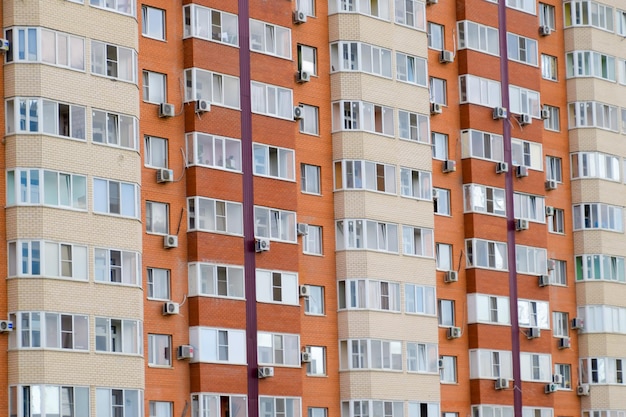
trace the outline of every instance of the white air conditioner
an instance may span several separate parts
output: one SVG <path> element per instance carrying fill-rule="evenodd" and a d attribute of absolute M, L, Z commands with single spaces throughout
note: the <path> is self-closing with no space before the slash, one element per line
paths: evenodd
<path fill-rule="evenodd" d="M 457 171 L 456 170 L 456 161 L 452 160 L 445 160 L 442 165 L 442 169 L 443 173 L 448 173 Z"/>
<path fill-rule="evenodd" d="M 9 332 L 13 330 L 13 324 L 11 321 L 5 320 L 0 320 L 0 333 L 7 332 Z"/>
<path fill-rule="evenodd" d="M 433 200 L 437 200 L 438 198 L 438 190 L 433 188 L 432 191 L 432 198 Z"/>
<path fill-rule="evenodd" d="M 311 73 L 307 71 L 298 71 L 296 74 L 296 81 L 299 83 L 305 83 L 310 81 L 311 79 Z"/>
<path fill-rule="evenodd" d="M 438 4 L 438 0 L 426 0 L 426 4 L 429 5 Z"/>
<path fill-rule="evenodd" d="M 430 111 L 431 115 L 440 114 L 442 113 L 443 109 L 442 105 L 438 103 L 431 102 L 430 105 Z"/>
<path fill-rule="evenodd" d="M 161 103 L 159 106 L 159 117 L 174 117 L 175 115 L 175 107 L 173 104 L 165 103 Z"/>
<path fill-rule="evenodd" d="M 177 358 L 178 360 L 187 359 L 192 359 L 194 354 L 194 350 L 192 346 L 190 345 L 182 345 L 177 347 Z"/>
<path fill-rule="evenodd" d="M 450 63 L 454 62 L 454 54 L 452 51 L 442 50 L 440 54 L 439 62 L 442 63 Z"/>
<path fill-rule="evenodd" d="M 547 269 L 550 270 L 554 270 L 556 266 L 556 261 L 553 259 L 548 259 L 547 262 Z"/>
<path fill-rule="evenodd" d="M 516 167 L 516 177 L 520 178 L 529 176 L 528 175 L 528 168 L 525 166 L 521 165 Z"/>
<path fill-rule="evenodd" d="M 439 360 L 438 358 L 438 367 L 439 369 L 443 369 L 444 367 L 444 361 L 441 357 Z"/>
<path fill-rule="evenodd" d="M 544 25 L 539 27 L 539 34 L 542 36 L 548 36 L 551 34 L 552 30 L 551 30 L 550 26 Z"/>
<path fill-rule="evenodd" d="M 577 387 L 577 395 L 580 396 L 589 396 L 590 394 L 590 385 L 588 384 L 582 384 Z"/>
<path fill-rule="evenodd" d="M 530 114 L 520 114 L 518 118 L 519 123 L 522 125 L 528 125 L 532 123 L 532 118 Z"/>
<path fill-rule="evenodd" d="M 509 387 L 509 380 L 505 378 L 499 378 L 495 380 L 495 389 L 498 390 L 508 389 Z"/>
<path fill-rule="evenodd" d="M 558 389 L 558 385 L 554 383 L 550 383 L 545 386 L 545 391 L 543 391 L 547 394 L 556 392 Z"/>
<path fill-rule="evenodd" d="M 301 285 L 299 288 L 299 293 L 300 297 L 309 297 L 311 292 L 311 287 L 308 285 Z"/>
<path fill-rule="evenodd" d="M 272 367 L 259 367 L 258 370 L 258 376 L 260 379 L 264 378 L 273 377 L 274 375 L 274 368 Z"/>
<path fill-rule="evenodd" d="M 174 235 L 165 235 L 164 238 L 164 248 L 177 248 L 178 246 L 178 236 Z"/>
<path fill-rule="evenodd" d="M 156 173 L 156 182 L 159 183 L 173 182 L 174 180 L 173 170 L 169 169 L 158 169 Z"/>
<path fill-rule="evenodd" d="M 210 101 L 204 99 L 200 99 L 195 102 L 195 111 L 196 113 L 200 113 L 209 112 L 211 109 L 211 105 Z"/>
<path fill-rule="evenodd" d="M 461 329 L 460 327 L 451 327 L 447 329 L 447 338 L 449 339 L 453 339 L 460 338 L 462 334 Z"/>
<path fill-rule="evenodd" d="M 304 109 L 303 106 L 295 106 L 293 112 L 294 121 L 295 120 L 299 120 L 303 118 Z"/>
<path fill-rule="evenodd" d="M 547 107 L 543 107 L 541 110 L 541 118 L 545 120 L 550 118 L 550 111 Z"/>
<path fill-rule="evenodd" d="M 312 361 L 312 357 L 311 353 L 307 351 L 302 351 L 300 357 L 301 355 L 301 363 L 309 363 Z"/>
<path fill-rule="evenodd" d="M 497 162 L 496 167 L 496 173 L 501 174 L 499 173 L 504 173 L 508 172 L 508 163 L 504 162 Z"/>
<path fill-rule="evenodd" d="M 299 236 L 303 236 L 308 234 L 309 228 L 308 224 L 304 223 L 297 223 L 297 233 Z"/>
<path fill-rule="evenodd" d="M 180 306 L 179 304 L 174 302 L 168 301 L 163 304 L 163 307 L 162 311 L 163 315 L 174 315 L 179 314 L 179 310 Z"/>
<path fill-rule="evenodd" d="M 541 333 L 540 328 L 536 327 L 530 327 L 527 332 L 527 338 L 530 339 L 539 338 Z"/>
<path fill-rule="evenodd" d="M 584 322 L 582 318 L 573 318 L 571 321 L 571 328 L 574 330 L 579 330 L 584 328 Z"/>
<path fill-rule="evenodd" d="M 563 382 L 563 375 L 559 374 L 554 374 L 552 378 L 554 384 L 562 384 Z"/>
<path fill-rule="evenodd" d="M 9 51 L 10 47 L 10 44 L 8 40 L 0 38 L 0 52 L 4 53 L 5 52 Z"/>
<path fill-rule="evenodd" d="M 257 238 L 255 241 L 255 250 L 256 252 L 260 252 L 269 251 L 270 249 L 270 240 L 266 238 Z"/>
<path fill-rule="evenodd" d="M 508 115 L 507 110 L 506 108 L 502 107 L 495 107 L 493 110 L 493 119 L 506 119 Z"/>
<path fill-rule="evenodd" d="M 563 349 L 570 348 L 571 346 L 571 341 L 569 337 L 562 337 L 558 339 L 558 347 L 559 349 Z"/>
<path fill-rule="evenodd" d="M 307 22 L 307 16 L 306 12 L 300 10 L 296 10 L 294 13 L 293 17 L 294 23 L 299 24 Z"/>
<path fill-rule="evenodd" d="M 547 180 L 545 183 L 545 190 L 549 191 L 552 190 L 556 190 L 558 186 L 558 184 L 556 180 L 550 179 L 552 180 Z"/>
<path fill-rule="evenodd" d="M 538 277 L 538 284 L 540 287 L 544 287 L 549 285 L 550 283 L 550 279 L 549 275 L 541 275 L 539 276 Z"/>
<path fill-rule="evenodd" d="M 444 278 L 444 282 L 448 283 L 457 282 L 458 282 L 458 275 L 457 271 L 446 271 L 445 274 Z"/>
<path fill-rule="evenodd" d="M 516 219 L 515 222 L 515 226 L 517 231 L 529 230 L 529 221 L 526 219 Z"/>
<path fill-rule="evenodd" d="M 546 216 L 554 216 L 555 214 L 555 208 L 552 206 L 546 206 L 545 211 Z"/>

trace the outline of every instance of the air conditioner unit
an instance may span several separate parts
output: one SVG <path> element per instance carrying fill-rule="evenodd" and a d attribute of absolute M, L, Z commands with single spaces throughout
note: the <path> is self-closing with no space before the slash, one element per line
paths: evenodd
<path fill-rule="evenodd" d="M 177 347 L 177 358 L 178 360 L 187 359 L 191 359 L 193 358 L 194 350 L 192 346 L 190 345 L 182 345 Z"/>
<path fill-rule="evenodd" d="M 550 190 L 556 190 L 558 185 L 557 181 L 555 180 L 547 180 L 545 183 L 545 189 L 549 191 Z"/>
<path fill-rule="evenodd" d="M 0 52 L 4 53 L 10 50 L 10 44 L 8 40 L 0 38 Z"/>
<path fill-rule="evenodd" d="M 532 118 L 530 114 L 520 114 L 518 118 L 519 123 L 522 125 L 528 125 L 532 123 Z"/>
<path fill-rule="evenodd" d="M 525 166 L 523 166 L 521 165 L 516 167 L 516 177 L 520 178 L 529 176 L 528 175 L 528 168 Z"/>
<path fill-rule="evenodd" d="M 546 206 L 545 211 L 546 216 L 554 216 L 555 214 L 555 207 L 551 206 Z"/>
<path fill-rule="evenodd" d="M 299 291 L 300 297 L 309 297 L 311 292 L 311 287 L 308 285 L 302 285 L 299 287 Z"/>
<path fill-rule="evenodd" d="M 506 119 L 508 115 L 507 110 L 506 108 L 502 107 L 495 107 L 493 110 L 493 119 Z"/>
<path fill-rule="evenodd" d="M 504 173 L 508 172 L 508 163 L 504 162 L 498 162 L 496 165 L 496 173 L 501 174 L 499 173 Z"/>
<path fill-rule="evenodd" d="M 272 367 L 259 367 L 258 370 L 258 378 L 262 379 L 263 378 L 273 377 L 274 375 L 274 368 Z"/>
<path fill-rule="evenodd" d="M 159 106 L 159 117 L 174 117 L 175 115 L 175 107 L 173 104 L 165 103 L 161 103 Z"/>
<path fill-rule="evenodd" d="M 551 30 L 550 26 L 544 25 L 539 27 L 539 34 L 542 36 L 548 36 L 550 35 L 552 30 Z"/>
<path fill-rule="evenodd" d="M 311 73 L 310 73 L 307 71 L 298 71 L 296 74 L 296 80 L 298 83 L 302 83 L 309 82 L 311 79 Z"/>
<path fill-rule="evenodd" d="M 540 287 L 544 287 L 549 285 L 550 283 L 550 279 L 549 275 L 541 275 L 539 276 L 538 277 L 538 284 Z"/>
<path fill-rule="evenodd" d="M 174 179 L 173 170 L 169 169 L 158 169 L 156 175 L 156 182 L 159 183 L 173 182 Z"/>
<path fill-rule="evenodd" d="M 439 369 L 443 369 L 444 367 L 444 361 L 441 357 L 439 360 L 438 358 L 438 367 Z"/>
<path fill-rule="evenodd" d="M 569 337 L 562 337 L 558 339 L 558 347 L 559 349 L 563 349 L 570 348 L 571 346 L 571 341 Z"/>
<path fill-rule="evenodd" d="M 440 54 L 439 62 L 442 63 L 450 63 L 454 62 L 454 54 L 452 51 L 442 50 Z"/>
<path fill-rule="evenodd" d="M 548 259 L 547 262 L 547 269 L 550 270 L 554 270 L 556 266 L 556 261 L 553 259 Z"/>
<path fill-rule="evenodd" d="M 590 394 L 590 385 L 588 384 L 582 384 L 577 387 L 577 395 L 580 396 L 589 396 Z"/>
<path fill-rule="evenodd" d="M 308 233 L 308 228 L 309 228 L 308 224 L 304 223 L 297 223 L 297 234 L 300 236 L 307 235 Z"/>
<path fill-rule="evenodd" d="M 545 386 L 545 391 L 543 391 L 547 394 L 556 392 L 558 389 L 558 385 L 554 383 L 550 383 Z"/>
<path fill-rule="evenodd" d="M 516 219 L 515 222 L 516 230 L 519 231 L 528 230 L 529 228 L 529 221 L 525 219 Z"/>
<path fill-rule="evenodd" d="M 0 333 L 7 332 L 9 332 L 13 330 L 13 322 L 6 320 L 0 320 Z"/>
<path fill-rule="evenodd" d="M 540 328 L 536 327 L 530 327 L 527 332 L 527 338 L 530 339 L 539 338 L 541 333 Z"/>
<path fill-rule="evenodd" d="M 210 101 L 204 99 L 200 99 L 195 102 L 195 111 L 196 113 L 200 113 L 209 112 L 211 109 L 211 105 Z"/>
<path fill-rule="evenodd" d="M 437 4 L 438 2 L 438 0 L 426 0 L 426 4 L 429 5 Z"/>
<path fill-rule="evenodd" d="M 164 238 L 164 248 L 177 248 L 178 246 L 178 236 L 174 235 L 165 235 Z"/>
<path fill-rule="evenodd" d="M 174 315 L 179 314 L 179 310 L 180 306 L 179 304 L 174 302 L 168 301 L 163 304 L 163 309 L 162 311 L 163 315 Z"/>
<path fill-rule="evenodd" d="M 442 169 L 443 173 L 448 173 L 457 171 L 456 170 L 456 161 L 452 160 L 445 160 L 442 165 Z"/>
<path fill-rule="evenodd" d="M 433 200 L 437 200 L 438 198 L 438 190 L 433 188 L 432 191 L 432 196 Z"/>
<path fill-rule="evenodd" d="M 448 283 L 457 282 L 458 282 L 458 275 L 457 271 L 446 271 L 445 273 L 444 282 Z"/>
<path fill-rule="evenodd" d="M 301 355 L 301 363 L 309 363 L 312 361 L 312 357 L 311 353 L 307 351 L 302 351 L 300 357 Z"/>
<path fill-rule="evenodd" d="M 453 339 L 460 338 L 462 334 L 461 329 L 460 327 L 451 327 L 447 329 L 447 338 L 449 339 Z"/>
<path fill-rule="evenodd" d="M 571 321 L 571 328 L 574 330 L 579 330 L 584 328 L 584 322 L 582 318 L 573 318 Z"/>
<path fill-rule="evenodd" d="M 545 120 L 550 118 L 550 110 L 547 108 L 545 107 L 541 109 L 541 118 Z"/>
<path fill-rule="evenodd" d="M 431 115 L 440 114 L 442 113 L 443 109 L 442 105 L 438 103 L 431 102 L 430 105 L 430 111 Z"/>
<path fill-rule="evenodd" d="M 298 10 L 297 9 L 294 13 L 293 18 L 295 24 L 299 24 L 307 22 L 307 15 L 304 11 Z"/>
<path fill-rule="evenodd" d="M 293 112 L 294 121 L 295 120 L 299 120 L 303 118 L 304 109 L 303 106 L 295 106 Z"/>
<path fill-rule="evenodd" d="M 559 374 L 554 374 L 552 378 L 554 384 L 559 384 L 559 385 L 563 383 L 563 375 Z"/>
<path fill-rule="evenodd" d="M 270 240 L 266 238 L 257 238 L 255 241 L 255 250 L 256 252 L 260 252 L 269 251 L 270 249 Z"/>
<path fill-rule="evenodd" d="M 509 387 L 509 380 L 505 378 L 499 378 L 495 380 L 495 389 L 498 390 L 508 389 Z"/>

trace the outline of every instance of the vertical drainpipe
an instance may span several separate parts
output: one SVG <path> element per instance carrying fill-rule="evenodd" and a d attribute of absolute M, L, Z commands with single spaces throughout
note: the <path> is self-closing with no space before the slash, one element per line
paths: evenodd
<path fill-rule="evenodd" d="M 252 131 L 250 58 L 249 35 L 249 0 L 238 0 L 239 52 L 241 125 L 242 168 L 243 210 L 244 250 L 244 265 L 246 316 L 247 385 L 247 398 L 248 416 L 258 416 L 258 386 L 257 353 L 257 322 L 256 299 L 255 269 L 254 214 L 254 202 L 252 164 Z"/>
<path fill-rule="evenodd" d="M 522 400 L 520 358 L 520 332 L 518 318 L 518 301 L 515 240 L 516 230 L 515 226 L 513 194 L 513 177 L 511 145 L 511 125 L 508 118 L 503 120 L 504 158 L 510 168 L 505 177 L 505 194 L 507 218 L 507 250 L 509 277 L 509 287 L 511 334 L 512 362 L 513 377 L 514 417 L 522 417 Z M 506 12 L 505 0 L 499 0 L 498 7 L 498 23 L 500 51 L 500 70 L 502 105 L 508 110 L 510 109 L 508 60 Z"/>

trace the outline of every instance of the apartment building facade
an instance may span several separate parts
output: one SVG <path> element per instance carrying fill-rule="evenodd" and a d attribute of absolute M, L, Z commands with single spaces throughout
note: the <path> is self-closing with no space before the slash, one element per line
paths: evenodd
<path fill-rule="evenodd" d="M 622 199 L 626 106 L 620 94 L 626 84 L 626 53 L 619 42 L 626 34 L 626 7 L 618 2 L 571 1 L 323 0 L 274 1 L 60 0 L 52 2 L 5 0 L 2 4 L 3 37 L 7 40 L 2 69 L 4 101 L 4 222 L 0 222 L 7 275 L 0 285 L 0 316 L 13 330 L 0 333 L 0 410 L 11 416 L 130 416 L 399 417 L 521 417 L 617 417 L 626 412 L 621 394 L 624 272 Z"/>

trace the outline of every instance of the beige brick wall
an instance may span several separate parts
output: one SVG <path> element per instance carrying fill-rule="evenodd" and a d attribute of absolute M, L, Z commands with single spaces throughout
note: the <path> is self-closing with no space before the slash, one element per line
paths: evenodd
<path fill-rule="evenodd" d="M 433 343 L 438 343 L 438 326 L 437 317 L 429 316 L 410 315 L 401 313 L 393 313 L 389 312 L 349 310 L 339 313 L 339 339 L 358 338 L 369 338 L 402 341 Z M 406 346 L 403 346 L 403 357 L 406 361 Z M 410 329 L 409 333 L 406 329 Z"/>
<path fill-rule="evenodd" d="M 439 402 L 439 375 L 407 374 L 400 372 L 396 373 L 377 371 L 363 371 L 361 372 L 344 372 L 340 373 L 341 384 L 340 397 L 342 401 L 353 399 L 377 399 L 403 401 L 414 401 Z"/>
<path fill-rule="evenodd" d="M 372 251 L 358 250 L 360 251 L 343 251 L 337 252 L 337 263 L 336 274 L 338 279 L 351 278 L 363 278 L 382 279 L 397 282 L 407 282 L 426 285 L 436 285 L 435 268 L 435 262 L 433 258 L 426 258 L 411 256 L 384 253 Z"/>

